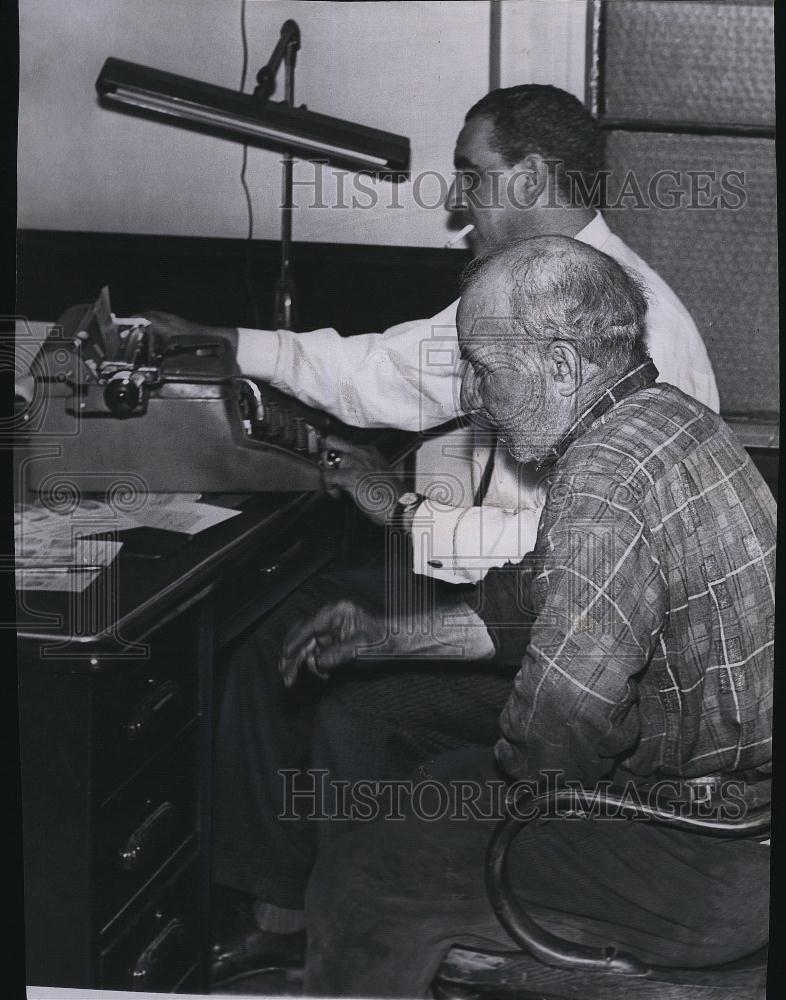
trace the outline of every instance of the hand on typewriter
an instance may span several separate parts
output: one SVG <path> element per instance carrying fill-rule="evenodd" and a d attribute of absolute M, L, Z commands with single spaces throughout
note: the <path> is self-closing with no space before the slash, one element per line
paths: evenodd
<path fill-rule="evenodd" d="M 286 686 L 291 688 L 302 668 L 325 680 L 334 668 L 357 658 L 369 647 L 379 648 L 386 636 L 386 627 L 382 617 L 357 605 L 354 601 L 346 599 L 324 606 L 311 619 L 291 627 L 284 642 L 279 668 Z"/>
<path fill-rule="evenodd" d="M 357 506 L 369 519 L 378 524 L 385 524 L 394 510 L 398 499 L 407 491 L 399 475 L 387 462 L 383 455 L 375 447 L 357 445 L 334 435 L 328 435 L 323 441 L 320 460 L 325 486 L 334 496 L 336 490 L 344 490 L 351 496 Z"/>
<path fill-rule="evenodd" d="M 224 339 L 229 341 L 236 350 L 237 344 L 237 329 L 230 327 L 213 327 L 202 325 L 172 314 L 156 311 L 150 311 L 139 314 L 150 322 L 154 336 L 166 345 L 177 342 L 188 344 L 192 337 L 203 338 Z"/>

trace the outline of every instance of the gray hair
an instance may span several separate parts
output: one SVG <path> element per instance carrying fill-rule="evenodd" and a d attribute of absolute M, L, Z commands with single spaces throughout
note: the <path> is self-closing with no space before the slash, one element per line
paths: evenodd
<path fill-rule="evenodd" d="M 640 279 L 609 256 L 587 245 L 565 237 L 542 237 L 517 241 L 478 257 L 468 265 L 462 277 L 462 295 L 489 273 L 500 272 L 508 278 L 510 315 L 516 329 L 521 332 L 523 342 L 562 339 L 571 341 L 580 355 L 588 361 L 613 373 L 620 373 L 650 359 L 644 339 L 647 304 L 646 289 Z"/>

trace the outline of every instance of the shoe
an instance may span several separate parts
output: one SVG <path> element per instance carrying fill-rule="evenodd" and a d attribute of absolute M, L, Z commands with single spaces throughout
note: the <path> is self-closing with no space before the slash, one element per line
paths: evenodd
<path fill-rule="evenodd" d="M 305 931 L 286 934 L 279 934 L 263 930 L 256 924 L 253 911 L 255 897 L 220 887 L 214 887 L 214 903 L 211 909 L 213 932 L 213 942 L 211 948 L 211 982 L 213 986 L 256 970 L 274 968 L 289 968 L 302 966 L 305 958 Z"/>

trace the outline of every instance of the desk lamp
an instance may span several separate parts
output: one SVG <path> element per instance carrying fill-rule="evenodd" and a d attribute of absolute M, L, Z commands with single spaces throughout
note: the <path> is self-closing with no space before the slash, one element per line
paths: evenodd
<path fill-rule="evenodd" d="M 293 156 L 363 171 L 398 181 L 409 169 L 410 149 L 409 138 L 309 111 L 305 106 L 294 107 L 294 81 L 296 54 L 300 47 L 300 29 L 294 20 L 286 20 L 269 61 L 257 74 L 257 86 L 251 95 L 111 57 L 107 59 L 95 84 L 101 105 L 243 143 L 284 152 L 280 271 L 275 293 L 274 326 L 291 330 L 294 316 L 294 284 L 291 277 L 290 252 L 292 239 L 293 177 Z M 283 102 L 271 102 L 277 72 L 283 60 L 285 71 L 285 92 Z"/>

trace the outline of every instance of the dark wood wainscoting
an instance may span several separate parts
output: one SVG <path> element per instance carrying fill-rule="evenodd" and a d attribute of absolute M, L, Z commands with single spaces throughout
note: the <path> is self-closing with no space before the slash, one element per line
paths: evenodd
<path fill-rule="evenodd" d="M 17 313 L 33 319 L 55 319 L 68 305 L 94 300 L 102 285 L 109 284 L 115 314 L 126 315 L 148 309 L 168 311 L 208 324 L 270 327 L 274 289 L 278 273 L 279 243 L 270 241 L 32 230 L 19 230 Z M 293 249 L 292 262 L 297 293 L 299 331 L 330 325 L 346 335 L 376 330 L 410 319 L 434 315 L 457 296 L 459 276 L 470 255 L 466 251 L 339 244 L 298 243 Z"/>

